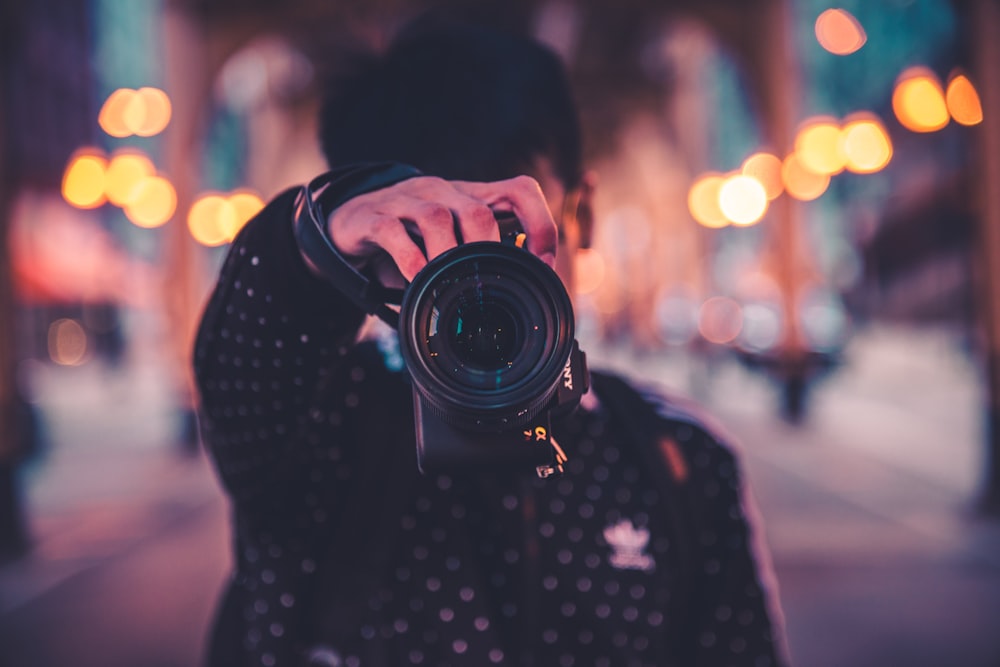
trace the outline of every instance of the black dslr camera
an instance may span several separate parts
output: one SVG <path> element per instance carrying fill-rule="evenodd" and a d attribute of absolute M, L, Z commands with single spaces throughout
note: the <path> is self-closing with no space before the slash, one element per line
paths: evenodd
<path fill-rule="evenodd" d="M 414 279 L 404 294 L 399 315 L 400 350 L 413 381 L 418 463 L 423 472 L 460 469 L 469 467 L 522 468 L 533 466 L 541 478 L 560 472 L 566 457 L 551 435 L 551 420 L 574 409 L 590 385 L 585 356 L 574 338 L 574 318 L 571 300 L 559 277 L 548 265 L 522 247 L 524 235 L 512 231 L 502 243 L 482 242 L 463 244 L 435 258 Z"/>
<path fill-rule="evenodd" d="M 360 307 L 398 329 L 401 352 L 413 382 L 418 463 L 423 472 L 471 468 L 534 468 L 542 478 L 560 472 L 567 458 L 551 435 L 551 420 L 574 409 L 590 385 L 586 361 L 574 338 L 574 318 L 571 301 L 558 275 L 548 265 L 522 247 L 525 239 L 517 219 L 511 214 L 497 213 L 502 242 L 477 242 L 457 246 L 432 260 L 403 292 L 385 288 L 346 261 L 325 233 L 326 211 L 358 195 L 421 173 L 410 166 L 392 163 L 375 163 L 349 167 L 322 175 L 300 189 L 295 201 L 293 218 L 295 239 L 306 264 Z"/>

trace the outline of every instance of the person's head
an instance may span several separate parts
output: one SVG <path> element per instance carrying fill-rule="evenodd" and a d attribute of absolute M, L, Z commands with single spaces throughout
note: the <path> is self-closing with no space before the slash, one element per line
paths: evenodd
<path fill-rule="evenodd" d="M 494 181 L 528 173 L 538 179 L 560 226 L 567 252 L 559 252 L 560 272 L 568 283 L 572 281 L 571 259 L 576 247 L 590 243 L 589 201 L 590 185 L 583 172 L 580 123 L 565 69 L 556 54 L 532 39 L 431 15 L 423 17 L 403 29 L 385 52 L 362 62 L 357 68 L 328 87 L 320 112 L 320 142 L 330 167 L 366 161 L 395 161 L 413 165 L 427 174 L 454 180 Z"/>

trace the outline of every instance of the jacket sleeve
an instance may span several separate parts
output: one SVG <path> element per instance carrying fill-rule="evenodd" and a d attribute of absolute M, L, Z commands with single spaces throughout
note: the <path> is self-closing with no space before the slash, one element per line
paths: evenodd
<path fill-rule="evenodd" d="M 310 273 L 301 259 L 292 232 L 292 211 L 297 190 L 290 190 L 277 197 L 244 227 L 231 247 L 202 318 L 195 343 L 194 366 L 199 398 L 199 418 L 202 438 L 217 467 L 223 483 L 235 500 L 247 502 L 270 494 L 286 480 L 296 445 L 296 435 L 306 422 L 310 402 L 323 378 L 331 373 L 352 342 L 365 314 L 328 283 Z"/>
<path fill-rule="evenodd" d="M 787 663 L 782 629 L 783 621 L 777 597 L 778 592 L 762 530 L 746 480 L 742 478 L 737 457 L 731 449 L 707 433 L 701 433 L 708 443 L 693 457 L 692 493 L 703 495 L 705 516 L 699 522 L 700 570 L 694 598 L 692 641 L 696 658 L 691 664 L 702 666 L 745 665 L 776 667 Z"/>

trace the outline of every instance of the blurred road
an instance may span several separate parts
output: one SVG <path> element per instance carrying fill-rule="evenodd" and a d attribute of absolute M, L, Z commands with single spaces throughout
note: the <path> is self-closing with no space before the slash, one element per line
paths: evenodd
<path fill-rule="evenodd" d="M 745 467 L 765 519 L 765 534 L 773 552 L 794 665 L 809 667 L 1000 667 L 1000 521 L 979 519 L 973 512 L 983 454 L 979 424 L 982 396 L 980 373 L 946 333 L 878 329 L 863 333 L 849 349 L 848 365 L 817 387 L 808 421 L 794 428 L 776 418 L 774 389 L 732 362 L 706 363 L 671 354 L 644 355 L 589 346 L 592 363 L 624 369 L 691 395 L 703 402 L 742 443 Z M 179 428 L 155 366 L 141 364 L 116 371 L 92 364 L 74 368 L 34 367 L 30 379 L 46 418 L 49 444 L 25 472 L 24 485 L 35 549 L 27 558 L 0 568 L 0 665 L 7 667 L 187 667 L 197 665 L 209 619 L 228 568 L 228 528 L 225 504 L 206 459 L 174 444 Z"/>

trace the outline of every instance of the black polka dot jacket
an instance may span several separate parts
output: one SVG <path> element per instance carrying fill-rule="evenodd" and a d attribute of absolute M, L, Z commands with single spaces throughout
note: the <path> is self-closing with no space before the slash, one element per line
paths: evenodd
<path fill-rule="evenodd" d="M 210 665 L 443 666 L 768 666 L 784 664 L 779 615 L 758 528 L 752 522 L 736 458 L 730 448 L 686 411 L 660 396 L 648 399 L 662 426 L 659 438 L 637 442 L 601 394 L 602 374 L 594 373 L 596 393 L 555 432 L 570 460 L 562 477 L 542 480 L 487 473 L 461 476 L 421 475 L 416 470 L 411 388 L 391 338 L 355 344 L 364 314 L 330 285 L 311 274 L 299 256 L 291 225 L 294 189 L 275 198 L 241 233 L 231 248 L 205 312 L 194 349 L 202 436 L 232 505 L 235 572 L 220 605 L 208 653 Z"/>

